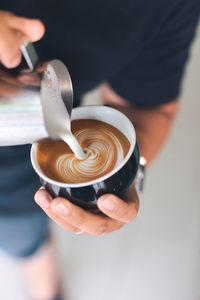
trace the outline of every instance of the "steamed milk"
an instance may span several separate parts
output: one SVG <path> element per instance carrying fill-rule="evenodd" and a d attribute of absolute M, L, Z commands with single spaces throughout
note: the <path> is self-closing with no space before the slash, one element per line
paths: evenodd
<path fill-rule="evenodd" d="M 45 174 L 50 178 L 60 182 L 71 183 L 77 183 L 86 182 L 102 176 L 110 172 L 123 161 L 129 150 L 130 144 L 127 138 L 116 128 L 102 121 L 81 119 L 72 121 L 72 131 L 86 155 L 86 159 L 80 160 L 76 157 L 69 147 L 62 141 L 42 140 L 37 147 L 37 159 L 40 167 L 44 174 Z"/>

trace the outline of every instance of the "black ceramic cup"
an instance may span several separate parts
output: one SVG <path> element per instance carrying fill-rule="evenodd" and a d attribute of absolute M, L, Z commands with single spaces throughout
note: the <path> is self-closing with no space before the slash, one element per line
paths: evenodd
<path fill-rule="evenodd" d="M 116 195 L 125 200 L 124 194 L 130 189 L 138 169 L 139 161 L 139 149 L 136 140 L 136 136 L 134 128 L 130 120 L 122 113 L 110 107 L 104 106 L 84 106 L 82 107 L 74 108 L 72 111 L 72 120 L 77 119 L 92 119 L 105 122 L 115 127 L 119 130 L 126 136 L 130 143 L 130 148 L 124 160 L 115 168 L 107 174 L 94 180 L 82 183 L 65 183 L 56 181 L 47 177 L 41 170 L 37 161 L 37 147 L 38 143 L 33 143 L 31 150 L 31 160 L 33 167 L 40 178 L 42 184 L 54 199 L 57 196 L 66 198 L 75 204 L 87 210 L 97 211 L 97 200 L 102 194 L 111 193 Z"/>

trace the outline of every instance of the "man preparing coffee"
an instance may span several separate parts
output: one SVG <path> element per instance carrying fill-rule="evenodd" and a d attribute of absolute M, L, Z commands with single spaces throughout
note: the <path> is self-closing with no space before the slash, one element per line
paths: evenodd
<path fill-rule="evenodd" d="M 20 0 L 16 5 L 14 1 L 1 1 L 0 24 L 0 59 L 2 64 L 8 68 L 16 67 L 21 61 L 20 45 L 26 39 L 34 42 L 40 40 L 36 46 L 41 60 L 48 60 L 56 57 L 66 63 L 73 81 L 75 105 L 84 93 L 101 83 L 102 99 L 103 103 L 112 106 L 126 114 L 135 126 L 141 154 L 146 160 L 148 164 L 154 159 L 166 139 L 178 108 L 178 98 L 183 71 L 188 55 L 190 44 L 193 38 L 200 11 L 200 5 L 199 0 L 183 1 L 156 0 L 153 4 L 147 1 L 126 1 L 122 4 L 118 1 L 109 2 L 88 1 L 72 3 L 57 1 L 55 8 L 51 1 L 40 1 L 27 1 Z M 39 255 L 32 256 L 40 247 L 48 237 L 47 220 L 41 210 L 33 204 L 32 197 L 39 185 L 38 180 L 29 162 L 30 146 L 19 146 L 17 147 L 1 147 L 0 152 L 0 174 L 1 178 L 0 187 L 0 247 L 16 256 L 23 257 L 29 257 L 23 266 L 29 280 L 32 297 L 36 299 L 51 299 L 57 293 L 57 284 L 54 275 L 54 261 L 53 254 L 49 251 L 43 258 L 42 263 Z M 138 212 L 139 202 L 136 190 L 133 187 L 132 196 L 128 204 L 114 195 L 104 195 L 98 199 L 98 207 L 106 216 L 95 215 L 82 209 L 63 198 L 52 199 L 45 189 L 41 188 L 35 195 L 35 200 L 49 217 L 65 229 L 74 233 L 84 232 L 95 235 L 103 234 L 117 230 L 135 218 Z M 30 84 L 31 78 L 27 75 L 22 75 L 18 79 L 21 84 Z M 10 87 L 14 82 L 8 82 L 6 79 L 0 83 L 2 90 Z M 19 239 L 14 242 L 9 232 Z M 26 16 L 27 18 L 18 17 L 11 13 Z M 40 287 L 37 291 L 33 288 L 36 284 Z M 35 17 L 43 22 L 29 19 Z M 40 277 L 47 278 L 46 282 L 42 281 Z M 40 274 L 36 276 L 35 267 Z M 44 36 L 44 26 L 47 30 Z M 9 185 L 12 181 L 12 191 Z"/>

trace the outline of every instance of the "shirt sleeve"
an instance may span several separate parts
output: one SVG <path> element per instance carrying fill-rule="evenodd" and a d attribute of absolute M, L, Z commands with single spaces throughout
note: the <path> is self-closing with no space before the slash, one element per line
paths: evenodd
<path fill-rule="evenodd" d="M 159 30 L 155 37 L 145 45 L 138 55 L 127 65 L 111 78 L 107 81 L 110 85 L 118 94 L 136 105 L 151 107 L 166 103 L 176 99 L 179 95 L 181 87 L 181 83 L 185 67 L 189 54 L 190 46 L 195 34 L 200 12 L 200 0 L 197 1 L 185 1 L 181 7 L 176 7 L 166 19 Z"/>

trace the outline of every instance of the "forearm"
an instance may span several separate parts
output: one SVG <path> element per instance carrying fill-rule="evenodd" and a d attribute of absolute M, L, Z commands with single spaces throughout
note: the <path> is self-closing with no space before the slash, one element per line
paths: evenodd
<path fill-rule="evenodd" d="M 144 156 L 146 159 L 148 164 L 154 159 L 162 147 L 165 142 L 170 131 L 171 126 L 174 118 L 166 113 L 163 113 L 158 110 L 154 109 L 144 109 L 133 107 L 129 109 L 121 107 L 116 107 L 126 114 L 133 123 L 135 128 L 138 142 L 140 148 L 141 156 Z"/>
<path fill-rule="evenodd" d="M 102 94 L 104 104 L 108 104 L 118 109 L 128 116 L 133 123 L 136 130 L 137 139 L 139 144 L 141 156 L 144 156 L 146 159 L 148 164 L 151 163 L 161 149 L 166 140 L 169 133 L 175 116 L 177 112 L 179 106 L 178 101 L 174 101 L 165 105 L 155 108 L 139 108 L 134 106 L 130 104 L 125 100 L 119 97 L 112 97 L 104 90 Z"/>

